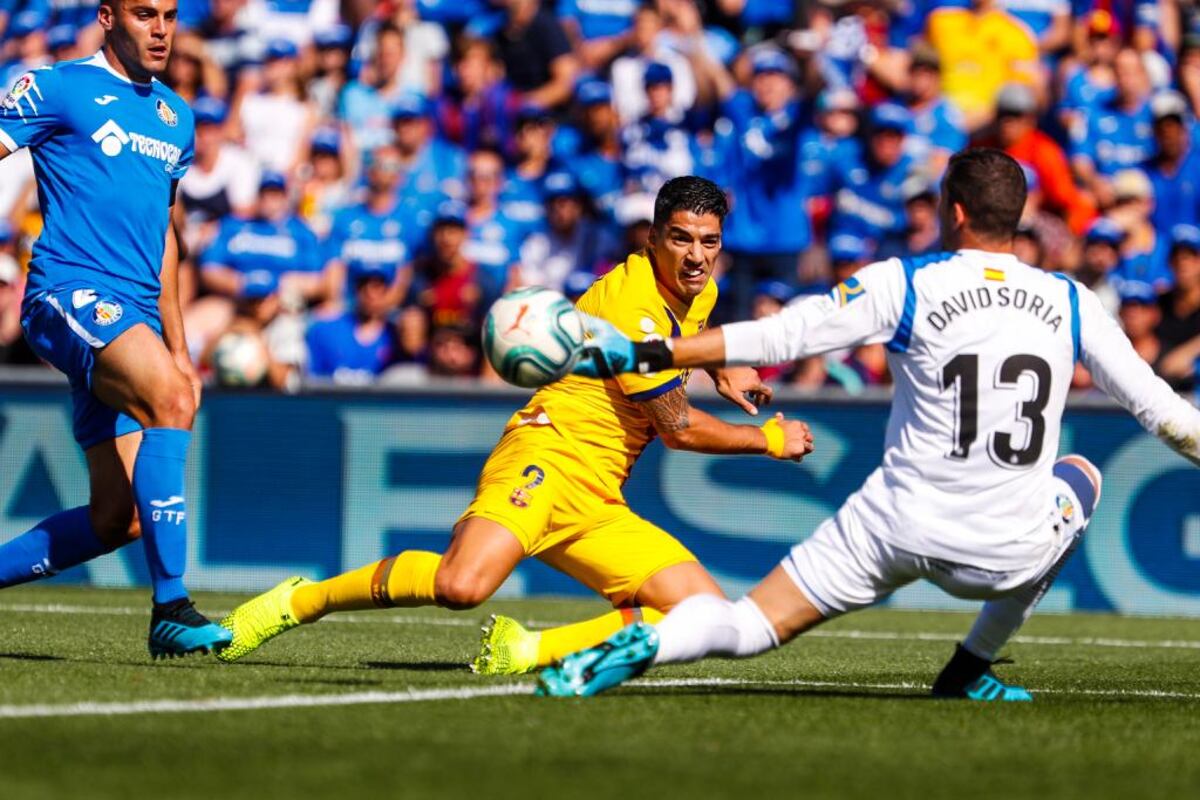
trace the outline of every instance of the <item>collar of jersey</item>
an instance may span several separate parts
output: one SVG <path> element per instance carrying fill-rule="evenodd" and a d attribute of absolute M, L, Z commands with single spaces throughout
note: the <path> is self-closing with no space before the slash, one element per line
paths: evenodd
<path fill-rule="evenodd" d="M 124 82 L 132 85 L 146 87 L 151 86 L 156 79 L 152 77 L 150 82 L 146 83 L 133 82 L 128 76 L 122 74 L 114 69 L 108 61 L 103 50 L 99 50 L 90 58 L 83 63 L 89 64 L 104 69 L 112 75 Z"/>

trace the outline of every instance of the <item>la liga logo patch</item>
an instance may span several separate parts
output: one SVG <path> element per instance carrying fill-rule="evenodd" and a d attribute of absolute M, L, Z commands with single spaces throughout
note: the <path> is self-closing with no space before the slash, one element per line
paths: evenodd
<path fill-rule="evenodd" d="M 97 325 L 106 326 L 113 324 L 120 320 L 123 315 L 123 309 L 120 304 L 106 300 L 102 300 L 96 303 L 93 314 L 94 321 Z"/>
<path fill-rule="evenodd" d="M 159 119 L 165 124 L 170 127 L 176 127 L 178 120 L 178 115 L 164 100 L 158 99 L 156 103 L 156 109 Z"/>
<path fill-rule="evenodd" d="M 4 99 L 2 104 L 5 109 L 16 109 L 21 98 L 28 94 L 31 90 L 36 91 L 36 84 L 34 75 L 31 73 L 27 73 L 18 78 Z"/>

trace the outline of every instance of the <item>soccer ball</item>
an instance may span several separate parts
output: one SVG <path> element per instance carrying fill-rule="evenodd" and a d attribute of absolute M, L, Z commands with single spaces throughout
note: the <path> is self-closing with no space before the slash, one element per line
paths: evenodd
<path fill-rule="evenodd" d="M 264 380 L 269 366 L 269 354 L 265 343 L 261 336 L 249 332 L 228 331 L 219 338 L 213 351 L 212 360 L 218 384 L 225 386 L 256 386 Z"/>
<path fill-rule="evenodd" d="M 509 383 L 528 388 L 543 386 L 567 375 L 575 365 L 582 350 L 584 335 L 582 320 L 571 303 L 559 292 L 539 287 L 528 287 L 507 293 L 494 303 L 488 313 L 483 325 L 483 351 L 496 372 Z"/>

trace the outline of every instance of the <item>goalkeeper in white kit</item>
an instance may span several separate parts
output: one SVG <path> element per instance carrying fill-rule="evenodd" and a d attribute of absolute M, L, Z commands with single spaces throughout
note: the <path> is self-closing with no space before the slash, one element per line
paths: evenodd
<path fill-rule="evenodd" d="M 1030 700 L 1029 691 L 1000 681 L 991 669 L 998 652 L 1027 619 L 1079 542 L 1100 498 L 1102 479 L 1097 467 L 1077 454 L 1056 459 L 1064 406 L 1076 362 L 1084 364 L 1099 387 L 1133 414 L 1146 429 L 1200 466 L 1200 413 L 1157 378 L 1090 290 L 1068 278 L 1023 264 L 1012 254 L 1012 241 L 1025 200 L 1026 182 L 1018 163 L 998 150 L 973 149 L 952 157 L 943 182 L 940 208 L 946 252 L 915 259 L 893 259 L 869 265 L 827 295 L 796 302 L 773 317 L 728 325 L 671 342 L 632 342 L 600 320 L 587 320 L 591 338 L 577 372 L 596 375 L 677 368 L 775 364 L 865 343 L 885 343 L 895 388 L 882 463 L 836 513 L 787 555 L 749 594 L 736 602 L 701 594 L 683 601 L 654 627 L 638 623 L 542 672 L 539 694 L 593 695 L 657 665 L 691 661 L 710 656 L 746 658 L 778 647 L 825 620 L 875 604 L 913 580 L 927 579 L 957 598 L 986 600 L 977 620 L 931 687 L 935 696 L 989 701 Z"/>

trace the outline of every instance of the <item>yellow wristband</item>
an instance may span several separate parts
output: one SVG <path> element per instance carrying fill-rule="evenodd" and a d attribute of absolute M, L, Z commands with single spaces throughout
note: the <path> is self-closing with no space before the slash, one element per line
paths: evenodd
<path fill-rule="evenodd" d="M 776 418 L 773 417 L 760 427 L 766 439 L 766 453 L 775 458 L 783 458 L 785 443 L 785 435 Z"/>

